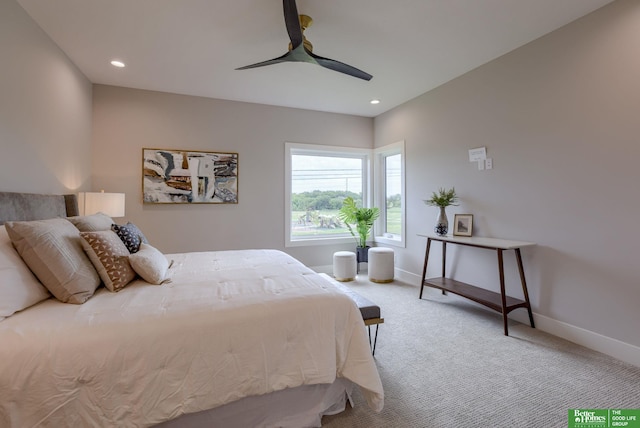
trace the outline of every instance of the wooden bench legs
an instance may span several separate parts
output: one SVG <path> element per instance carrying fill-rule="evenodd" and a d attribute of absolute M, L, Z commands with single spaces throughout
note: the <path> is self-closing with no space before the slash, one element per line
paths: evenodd
<path fill-rule="evenodd" d="M 377 339 L 379 324 L 384 323 L 384 319 L 382 318 L 372 318 L 370 319 L 365 319 L 364 322 L 368 329 L 370 346 L 372 350 L 372 355 L 375 355 L 375 349 L 376 347 Z M 373 343 L 372 345 L 371 336 L 371 328 L 372 324 L 376 326 L 375 336 L 374 337 Z"/>

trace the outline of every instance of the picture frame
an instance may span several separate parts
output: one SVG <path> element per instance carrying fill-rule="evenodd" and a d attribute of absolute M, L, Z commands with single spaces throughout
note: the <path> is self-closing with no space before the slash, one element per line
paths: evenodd
<path fill-rule="evenodd" d="M 454 221 L 453 236 L 472 236 L 473 226 L 473 214 L 454 214 Z"/>
<path fill-rule="evenodd" d="M 143 203 L 160 204 L 203 204 L 207 203 L 218 204 L 238 204 L 238 153 L 233 153 L 175 149 L 142 148 L 143 165 L 142 178 Z"/>

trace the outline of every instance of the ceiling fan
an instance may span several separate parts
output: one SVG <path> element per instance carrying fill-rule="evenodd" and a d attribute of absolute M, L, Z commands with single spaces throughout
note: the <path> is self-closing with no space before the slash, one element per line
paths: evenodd
<path fill-rule="evenodd" d="M 242 70 L 260 67 L 285 62 L 303 62 L 315 64 L 342 73 L 365 80 L 369 81 L 373 76 L 363 71 L 344 63 L 331 59 L 320 57 L 312 52 L 313 47 L 303 34 L 304 30 L 312 24 L 312 19 L 306 15 L 298 15 L 295 0 L 283 0 L 284 16 L 287 31 L 290 39 L 289 50 L 286 54 L 273 59 L 238 68 L 235 70 Z"/>

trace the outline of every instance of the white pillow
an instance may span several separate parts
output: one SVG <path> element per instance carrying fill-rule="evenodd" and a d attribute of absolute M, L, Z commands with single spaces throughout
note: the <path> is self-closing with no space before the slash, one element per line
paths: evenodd
<path fill-rule="evenodd" d="M 167 281 L 167 272 L 169 268 L 169 262 L 165 256 L 160 251 L 148 244 L 141 243 L 139 249 L 136 253 L 129 255 L 129 261 L 135 272 L 146 281 L 150 283 L 159 285 Z"/>
<path fill-rule="evenodd" d="M 67 220 L 71 222 L 79 231 L 83 232 L 87 232 L 111 230 L 111 225 L 115 223 L 112 218 L 102 212 L 98 212 L 98 213 L 86 216 L 79 216 L 67 217 Z"/>
<path fill-rule="evenodd" d="M 55 219 L 18 222 L 6 222 L 5 227 L 10 238 L 22 259 L 45 287 L 59 300 L 65 303 L 82 304 L 91 297 L 100 284 L 100 277 L 82 247 L 80 233 L 76 227 L 64 218 L 53 218 Z"/>
<path fill-rule="evenodd" d="M 13 246 L 4 226 L 0 226 L 0 321 L 19 311 L 27 308 L 37 303 L 50 297 L 48 290 L 42 285 L 32 273 L 23 261 Z"/>

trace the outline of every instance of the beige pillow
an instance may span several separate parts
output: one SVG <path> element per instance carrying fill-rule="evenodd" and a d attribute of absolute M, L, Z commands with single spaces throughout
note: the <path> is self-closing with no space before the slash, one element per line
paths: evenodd
<path fill-rule="evenodd" d="M 107 215 L 100 212 L 95 214 L 85 216 L 81 216 L 67 217 L 67 218 L 79 231 L 84 232 L 98 231 L 111 230 L 111 225 L 115 223 L 112 218 Z"/>
<path fill-rule="evenodd" d="M 17 251 L 27 265 L 45 287 L 59 300 L 65 303 L 82 304 L 91 297 L 100 284 L 100 279 L 91 262 L 83 250 L 78 229 L 63 217 L 54 219 L 22 222 L 9 222 L 5 224 L 7 231 Z"/>
<path fill-rule="evenodd" d="M 38 280 L 29 269 L 17 252 L 13 246 L 4 226 L 0 226 L 0 321 L 18 311 L 22 310 L 50 297 L 50 293 Z"/>
<path fill-rule="evenodd" d="M 161 284 L 167 281 L 167 272 L 169 268 L 169 262 L 164 254 L 149 244 L 141 243 L 139 249 L 136 253 L 129 255 L 129 260 L 135 272 L 146 281 L 152 284 Z"/>
<path fill-rule="evenodd" d="M 82 245 L 99 274 L 107 289 L 111 291 L 119 291 L 135 278 L 136 274 L 132 268 L 128 260 L 129 252 L 127 248 L 115 232 L 110 231 L 84 232 L 80 232 L 80 236 L 83 238 Z"/>

